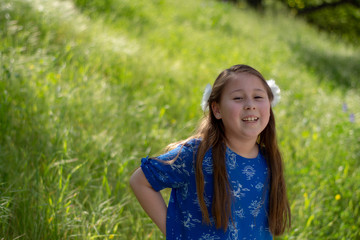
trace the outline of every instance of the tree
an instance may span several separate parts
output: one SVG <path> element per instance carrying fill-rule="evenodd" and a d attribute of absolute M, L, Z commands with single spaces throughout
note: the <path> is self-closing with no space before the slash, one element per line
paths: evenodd
<path fill-rule="evenodd" d="M 327 8 L 335 8 L 339 6 L 348 4 L 353 6 L 356 8 L 360 8 L 360 1 L 352 0 L 340 0 L 342 1 L 328 2 L 323 2 L 317 5 L 309 5 L 303 8 L 298 10 L 298 13 L 303 15 L 318 11 Z"/>
<path fill-rule="evenodd" d="M 320 29 L 334 34 L 354 44 L 360 44 L 360 0 L 268 0 L 266 6 L 271 8 L 271 2 L 275 5 L 280 2 L 288 8 L 298 16 L 306 19 L 310 23 L 316 26 Z M 227 2 L 238 3 L 242 2 L 247 4 L 248 6 L 257 10 L 264 10 L 265 5 L 263 0 L 221 0 Z"/>
<path fill-rule="evenodd" d="M 261 8 L 262 10 L 264 6 L 263 1 L 264 0 L 244 0 L 244 2 L 246 2 L 248 6 L 252 7 L 252 8 L 260 10 Z M 229 2 L 236 3 L 243 2 L 240 0 L 223 0 L 225 2 Z"/>
<path fill-rule="evenodd" d="M 360 0 L 335 0 L 331 1 L 327 0 L 320 1 L 316 0 L 281 0 L 286 6 L 295 11 L 297 15 L 302 17 L 322 30 L 335 34 L 355 44 L 359 44 L 360 30 Z"/>

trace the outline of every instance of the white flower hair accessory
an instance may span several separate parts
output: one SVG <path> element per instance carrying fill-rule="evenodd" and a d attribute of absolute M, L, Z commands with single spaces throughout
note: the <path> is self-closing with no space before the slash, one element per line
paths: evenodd
<path fill-rule="evenodd" d="M 276 85 L 275 80 L 271 79 L 266 81 L 270 88 L 274 97 L 271 103 L 271 106 L 274 107 L 279 102 L 281 98 L 280 93 L 281 92 L 279 87 Z"/>
<path fill-rule="evenodd" d="M 209 84 L 207 84 L 204 91 L 201 104 L 202 109 L 204 112 L 209 110 L 208 101 L 212 90 L 212 86 Z"/>

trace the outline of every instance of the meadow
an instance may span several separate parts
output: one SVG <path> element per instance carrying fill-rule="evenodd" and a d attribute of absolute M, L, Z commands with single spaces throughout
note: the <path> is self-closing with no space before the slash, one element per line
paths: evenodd
<path fill-rule="evenodd" d="M 159 154 L 168 143 L 186 138 L 193 132 L 203 115 L 200 105 L 203 89 L 207 83 L 212 83 L 220 71 L 235 64 L 244 63 L 256 68 L 268 79 L 275 79 L 282 90 L 282 101 L 274 108 L 277 124 L 278 138 L 286 167 L 285 171 L 292 214 L 292 228 L 278 239 L 360 239 L 360 48 L 343 42 L 337 37 L 320 32 L 271 1 L 267 1 L 269 8 L 263 13 L 254 12 L 243 5 L 235 5 L 213 0 L 191 0 L 177 1 L 155 0 L 146 1 L 136 0 L 2 0 L 0 4 L 0 239 L 165 239 L 137 203 L 128 185 L 129 176 L 139 164 L 142 157 Z"/>

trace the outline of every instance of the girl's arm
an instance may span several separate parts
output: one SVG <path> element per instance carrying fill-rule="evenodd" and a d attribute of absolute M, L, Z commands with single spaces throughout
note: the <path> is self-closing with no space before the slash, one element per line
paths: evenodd
<path fill-rule="evenodd" d="M 159 228 L 166 237 L 166 219 L 167 207 L 163 198 L 160 192 L 156 192 L 151 186 L 145 176 L 141 168 L 138 168 L 132 175 L 130 179 L 130 185 L 135 195 L 142 207 L 148 215 Z"/>

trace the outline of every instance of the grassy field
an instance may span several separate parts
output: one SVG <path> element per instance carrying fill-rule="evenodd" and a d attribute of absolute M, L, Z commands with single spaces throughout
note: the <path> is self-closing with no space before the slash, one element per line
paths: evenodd
<path fill-rule="evenodd" d="M 165 239 L 142 210 L 129 189 L 128 182 L 131 173 L 139 164 L 142 157 L 159 153 L 168 143 L 185 138 L 192 133 L 202 115 L 200 104 L 203 89 L 207 83 L 212 83 L 220 71 L 237 63 L 249 64 L 262 72 L 267 79 L 274 78 L 282 89 L 282 101 L 275 109 L 280 146 L 286 162 L 286 176 L 292 212 L 293 228 L 280 239 L 360 239 L 360 48 L 344 44 L 337 38 L 319 32 L 276 6 L 260 14 L 246 8 L 209 0 L 168 1 L 162 0 L 92 0 L 2 0 L 0 4 L 0 239 Z"/>

